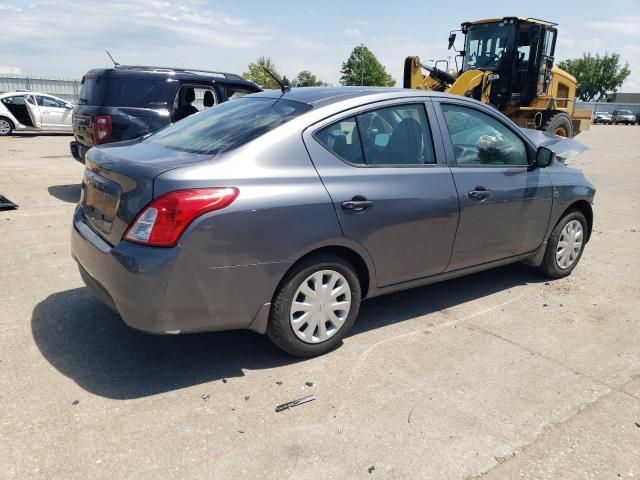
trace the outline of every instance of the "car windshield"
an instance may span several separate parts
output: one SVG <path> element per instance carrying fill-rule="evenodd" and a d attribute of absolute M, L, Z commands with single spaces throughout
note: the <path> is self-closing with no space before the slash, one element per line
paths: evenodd
<path fill-rule="evenodd" d="M 215 154 L 234 149 L 268 132 L 311 109 L 307 104 L 279 99 L 243 97 L 214 107 L 173 124 L 149 137 L 144 141 L 182 151 L 204 154 Z"/>
<path fill-rule="evenodd" d="M 627 110 L 619 110 L 615 113 L 622 115 L 630 115 L 632 114 L 631 111 Z"/>
<path fill-rule="evenodd" d="M 501 22 L 492 22 L 482 24 L 470 25 L 466 38 L 465 55 L 464 62 L 465 66 L 464 70 L 481 69 L 495 71 L 499 69 L 501 59 L 507 50 L 513 45 L 515 36 L 515 25 Z"/>

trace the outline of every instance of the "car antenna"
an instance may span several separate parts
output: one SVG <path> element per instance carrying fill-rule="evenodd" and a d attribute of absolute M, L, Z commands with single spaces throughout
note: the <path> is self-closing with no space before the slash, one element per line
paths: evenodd
<path fill-rule="evenodd" d="M 289 91 L 290 91 L 290 86 L 283 84 L 281 80 L 268 69 L 263 65 L 262 66 L 263 70 L 276 81 L 280 87 L 282 94 L 284 94 Z"/>
<path fill-rule="evenodd" d="M 114 59 L 108 50 L 105 49 L 106 52 L 109 57 L 113 63 L 114 65 L 114 67 L 118 67 L 120 64 L 114 60 Z"/>

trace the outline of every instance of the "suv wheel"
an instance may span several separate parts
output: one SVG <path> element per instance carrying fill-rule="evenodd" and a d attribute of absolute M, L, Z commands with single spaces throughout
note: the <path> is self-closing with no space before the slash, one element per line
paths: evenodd
<path fill-rule="evenodd" d="M 580 259 L 586 243 L 587 222 L 583 214 L 575 209 L 567 213 L 556 225 L 550 235 L 545 254 L 541 267 L 542 271 L 548 276 L 554 278 L 561 278 L 570 275 Z"/>
<path fill-rule="evenodd" d="M 267 334 L 272 341 L 283 350 L 295 356 L 308 357 L 324 354 L 338 346 L 353 324 L 358 313 L 361 297 L 361 289 L 357 275 L 351 264 L 338 256 L 324 254 L 311 257 L 296 265 L 288 274 L 274 297 L 267 329 Z"/>
<path fill-rule="evenodd" d="M 13 126 L 11 122 L 8 119 L 0 117 L 0 136 L 10 136 L 13 130 Z"/>

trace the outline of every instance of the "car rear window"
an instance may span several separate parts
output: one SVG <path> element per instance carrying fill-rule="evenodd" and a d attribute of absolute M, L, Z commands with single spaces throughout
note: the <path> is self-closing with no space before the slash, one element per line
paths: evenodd
<path fill-rule="evenodd" d="M 268 132 L 311 109 L 310 105 L 281 99 L 244 97 L 236 100 L 223 103 L 173 124 L 148 137 L 145 141 L 177 150 L 203 154 L 215 154 L 234 149 Z"/>
<path fill-rule="evenodd" d="M 83 105 L 89 105 L 96 106 L 101 105 L 103 88 L 103 77 L 88 74 L 82 78 L 82 84 L 78 100 L 78 104 Z"/>
<path fill-rule="evenodd" d="M 152 108 L 169 108 L 174 97 L 177 86 L 175 82 L 169 82 L 165 79 L 135 79 L 107 78 L 97 75 L 86 75 L 83 80 L 78 102 L 83 105 L 123 107 Z"/>

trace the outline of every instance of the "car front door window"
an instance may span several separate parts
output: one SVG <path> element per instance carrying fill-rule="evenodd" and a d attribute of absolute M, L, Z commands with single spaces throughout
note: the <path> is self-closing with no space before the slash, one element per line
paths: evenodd
<path fill-rule="evenodd" d="M 457 165 L 464 166 L 527 166 L 529 162 L 524 142 L 507 127 L 487 114 L 474 109 L 456 105 L 442 104 L 442 110 L 454 150 Z"/>

